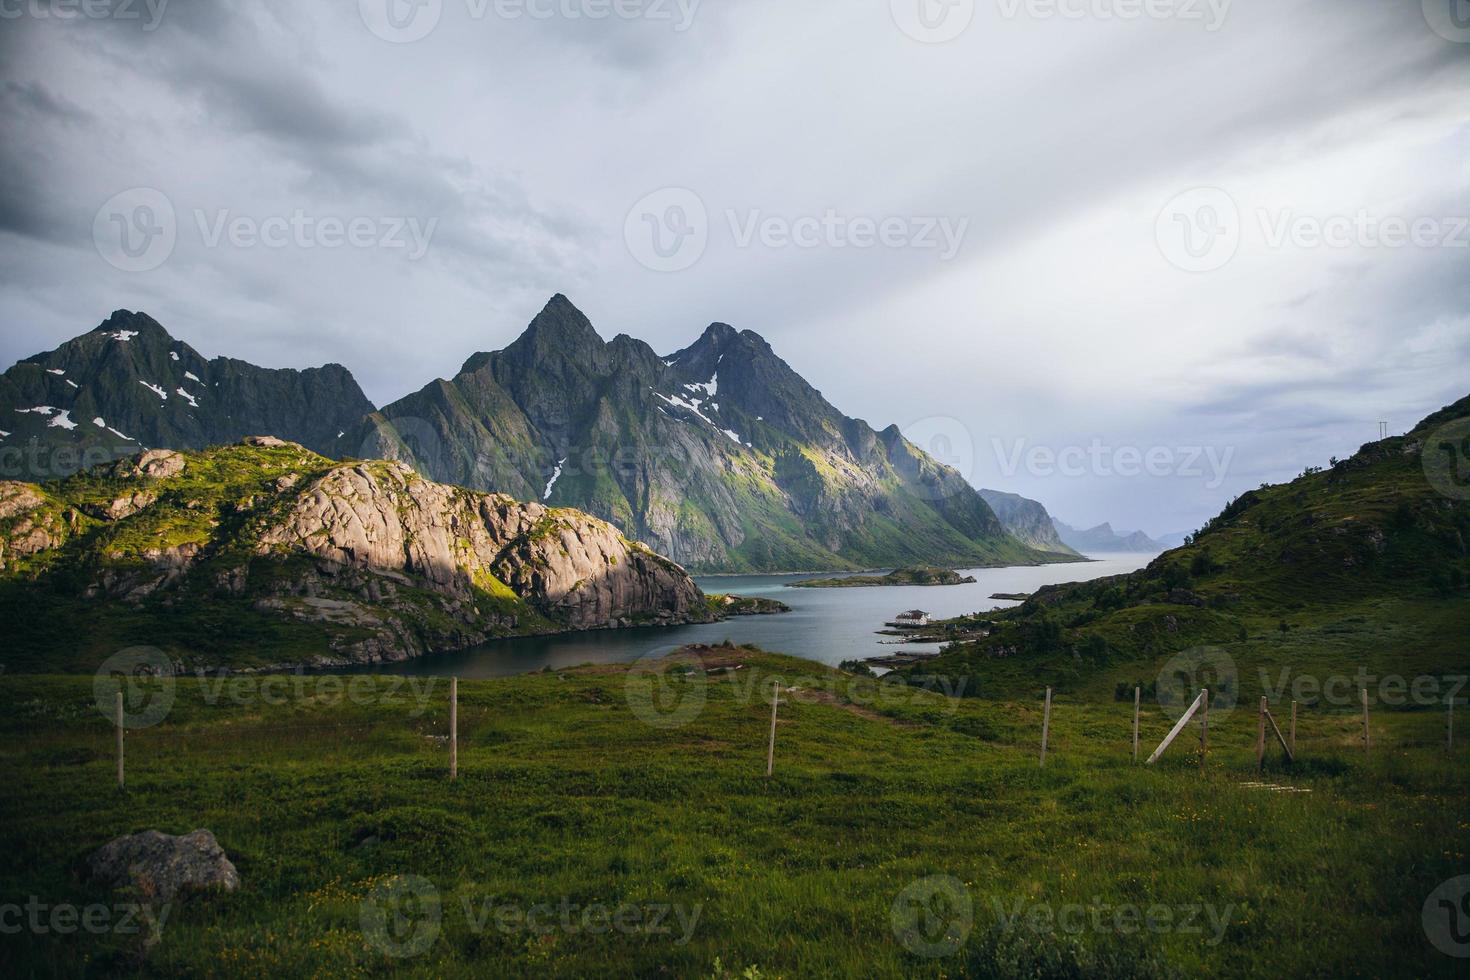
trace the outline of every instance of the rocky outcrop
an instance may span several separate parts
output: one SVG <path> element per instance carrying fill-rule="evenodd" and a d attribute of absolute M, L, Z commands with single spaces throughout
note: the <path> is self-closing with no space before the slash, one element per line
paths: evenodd
<path fill-rule="evenodd" d="M 168 450 L 155 449 L 146 451 L 136 456 L 122 459 L 112 467 L 112 475 L 123 479 L 138 478 L 157 480 L 166 479 L 179 475 L 184 471 L 186 463 L 182 454 Z"/>
<path fill-rule="evenodd" d="M 685 622 L 704 616 L 704 597 L 682 568 L 628 541 L 610 525 L 577 512 L 518 502 L 507 496 L 477 493 L 425 480 L 404 463 L 374 462 L 336 468 L 307 487 L 282 519 L 258 538 L 257 553 L 267 555 L 280 548 L 312 555 L 335 569 L 419 577 L 437 592 L 469 602 L 485 581 L 500 583 L 556 621 L 576 629 L 647 622 Z"/>
<path fill-rule="evenodd" d="M 75 518 L 60 511 L 37 486 L 10 481 L 0 481 L 0 572 L 18 560 L 57 548 L 67 539 Z"/>
<path fill-rule="evenodd" d="M 193 890 L 236 891 L 241 886 L 238 871 L 209 830 L 201 829 L 186 835 L 176 836 L 152 830 L 114 839 L 93 853 L 87 861 L 87 870 L 92 880 L 112 888 L 130 890 L 133 894 L 164 902 L 172 901 L 182 893 Z"/>
<path fill-rule="evenodd" d="M 430 652 L 461 649 L 505 635 L 710 621 L 715 615 L 683 568 L 626 539 L 612 525 L 579 512 L 435 483 L 398 462 L 334 463 L 298 445 L 267 437 L 198 454 L 152 451 L 119 461 L 93 475 L 63 482 L 49 494 L 27 484 L 0 484 L 0 559 L 44 555 L 44 567 L 13 570 L 8 585 L 77 595 L 79 599 L 168 616 L 181 604 L 211 604 L 214 619 L 240 622 L 267 617 L 307 624 L 329 649 L 306 660 L 316 666 L 404 660 Z M 52 552 L 74 532 L 83 539 L 65 552 Z"/>

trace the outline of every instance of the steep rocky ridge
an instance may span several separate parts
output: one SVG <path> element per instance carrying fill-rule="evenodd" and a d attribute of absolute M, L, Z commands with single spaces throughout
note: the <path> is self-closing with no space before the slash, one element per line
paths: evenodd
<path fill-rule="evenodd" d="M 666 357 L 627 335 L 604 343 L 586 317 L 563 296 L 555 296 L 516 341 L 503 350 L 473 355 L 452 380 L 440 380 L 370 416 L 360 434 L 358 456 L 405 460 L 435 479 L 573 506 L 599 516 L 691 568 L 729 571 L 839 569 L 926 563 L 952 565 L 1027 564 L 1068 558 L 1031 548 L 1012 538 L 982 498 L 960 476 L 906 441 L 895 426 L 880 432 L 840 413 L 754 333 L 712 323 L 695 343 Z"/>

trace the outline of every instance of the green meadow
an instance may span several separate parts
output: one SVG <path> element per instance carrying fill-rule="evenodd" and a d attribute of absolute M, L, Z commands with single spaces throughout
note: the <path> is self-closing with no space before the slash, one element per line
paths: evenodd
<path fill-rule="evenodd" d="M 449 682 L 378 677 L 179 678 L 168 703 L 160 680 L 129 686 L 129 707 L 167 706 L 162 722 L 127 734 L 125 790 L 115 784 L 114 732 L 90 677 L 6 676 L 0 684 L 0 901 L 5 975 L 750 977 L 1463 976 L 1464 963 L 1437 950 L 1426 931 L 1425 902 L 1440 884 L 1470 871 L 1470 745 L 1450 754 L 1443 706 L 1373 706 L 1373 747 L 1364 751 L 1360 709 L 1318 701 L 1300 713 L 1295 764 L 1273 744 L 1257 786 L 1255 668 L 1243 663 L 1237 706 L 1212 709 L 1207 757 L 1192 725 L 1155 767 L 1132 760 L 1132 707 L 1112 687 L 1165 661 L 1123 666 L 1084 688 L 1057 694 L 1045 767 L 1040 766 L 1041 694 L 961 699 L 854 676 L 782 655 L 726 646 L 679 655 L 656 668 L 600 666 L 458 685 L 458 780 L 449 780 Z M 112 837 L 151 828 L 173 833 L 210 828 L 241 873 L 238 893 L 189 895 L 122 928 L 114 906 L 133 900 L 85 881 L 85 856 Z M 54 929 L 56 907 L 103 905 L 110 917 L 106 928 Z M 765 777 L 771 687 L 798 687 L 782 697 L 773 777 Z M 1149 701 L 1141 723 L 1145 758 L 1174 720 Z"/>

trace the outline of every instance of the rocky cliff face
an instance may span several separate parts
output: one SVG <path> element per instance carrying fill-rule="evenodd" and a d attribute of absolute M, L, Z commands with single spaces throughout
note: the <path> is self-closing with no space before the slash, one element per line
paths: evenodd
<path fill-rule="evenodd" d="M 138 617 L 157 616 L 159 630 L 183 609 L 208 609 L 240 630 L 260 634 L 259 619 L 306 624 L 326 645 L 308 660 L 321 664 L 402 660 L 430 651 L 461 648 L 510 634 L 704 621 L 711 618 L 703 595 L 683 569 L 586 514 L 430 482 L 396 461 L 338 464 L 275 438 L 255 438 L 242 445 L 195 454 L 151 451 L 45 489 L 25 484 L 0 483 L 0 584 L 9 603 L 56 592 Z M 257 651 L 272 662 L 293 662 L 289 649 Z"/>
<path fill-rule="evenodd" d="M 1041 503 L 1018 495 L 999 491 L 982 489 L 980 495 L 992 509 L 1008 532 L 1024 544 L 1040 550 L 1067 555 L 1077 555 L 1075 551 L 1063 542 L 1049 513 Z"/>
<path fill-rule="evenodd" d="M 610 521 L 629 535 L 694 568 L 730 571 L 836 569 L 931 563 L 953 565 L 1020 564 L 1063 559 L 1017 542 L 966 480 L 905 440 L 895 426 L 881 432 L 841 414 L 754 333 L 715 323 L 691 346 L 666 356 L 625 335 L 604 343 L 591 324 L 565 297 L 556 296 L 509 348 L 472 356 L 452 380 L 437 382 L 371 416 L 357 439 L 359 456 L 405 460 L 435 479 L 575 507 Z"/>
<path fill-rule="evenodd" d="M 270 370 L 224 357 L 207 360 L 186 344 L 172 338 L 155 320 L 143 314 L 119 311 L 95 329 L 52 351 L 23 360 L 0 376 L 0 477 L 36 481 L 59 479 L 107 461 L 139 452 L 143 448 L 197 449 L 235 442 L 254 433 L 269 433 L 329 455 L 347 455 L 339 438 L 374 409 L 346 368 L 336 365 L 306 370 Z"/>

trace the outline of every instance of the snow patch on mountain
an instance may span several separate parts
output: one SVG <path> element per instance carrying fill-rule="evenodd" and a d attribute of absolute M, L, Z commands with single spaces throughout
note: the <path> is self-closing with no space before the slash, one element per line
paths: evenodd
<path fill-rule="evenodd" d="M 550 479 L 546 485 L 543 495 L 543 500 L 549 500 L 556 483 L 562 475 L 567 459 L 563 458 L 555 467 Z"/>

